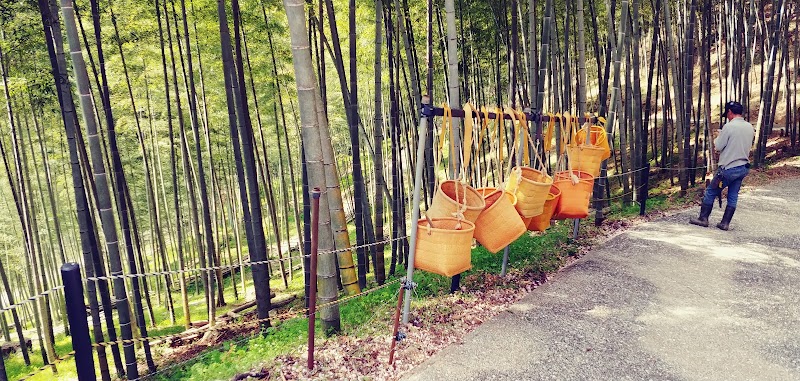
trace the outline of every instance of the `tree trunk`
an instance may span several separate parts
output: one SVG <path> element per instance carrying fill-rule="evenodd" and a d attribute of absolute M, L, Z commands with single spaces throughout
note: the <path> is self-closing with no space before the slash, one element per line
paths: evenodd
<path fill-rule="evenodd" d="M 14 195 L 22 230 L 26 243 L 26 254 L 30 260 L 28 269 L 32 271 L 32 283 L 29 282 L 31 294 L 38 294 L 45 291 L 47 287 L 47 280 L 43 272 L 44 268 L 42 253 L 38 241 L 38 231 L 35 213 L 33 209 L 34 203 L 30 198 L 30 193 L 24 173 L 28 173 L 26 152 L 20 148 L 17 139 L 16 126 L 8 84 L 8 70 L 5 65 L 6 59 L 2 48 L 0 48 L 0 76 L 2 76 L 7 113 L 9 121 L 11 145 L 13 156 L 15 160 L 17 187 L 14 186 L 10 172 L 6 173 Z M 44 364 L 50 364 L 57 357 L 54 347 L 54 339 L 52 333 L 52 323 L 49 306 L 49 295 L 37 300 L 36 305 L 37 326 L 41 322 L 44 326 L 44 341 L 42 345 L 46 354 L 44 358 Z M 4 162 L 7 159 L 3 148 L 2 153 Z M 5 41 L 5 34 L 1 31 L 2 41 Z M 57 369 L 53 365 L 52 369 L 55 374 Z"/>
<path fill-rule="evenodd" d="M 68 82 L 61 80 L 67 78 L 67 70 L 62 47 L 56 5 L 50 6 L 46 0 L 39 0 L 38 4 L 41 16 L 52 69 L 53 78 L 57 89 L 57 93 L 68 143 L 72 177 L 76 202 L 77 217 L 81 241 L 81 245 L 84 261 L 84 272 L 88 278 L 94 275 L 105 276 L 105 269 L 101 261 L 94 223 L 86 196 L 78 151 L 77 136 L 77 115 L 75 111 L 72 95 Z M 111 309 L 108 302 L 107 282 L 103 281 L 95 282 L 89 281 L 86 285 L 86 291 L 89 298 L 95 342 L 99 343 L 105 340 L 101 325 L 96 290 L 99 284 L 104 306 L 109 306 L 105 309 L 107 322 L 111 322 L 108 332 L 110 340 L 116 341 L 116 331 L 110 318 Z M 96 346 L 101 378 L 106 381 L 111 379 L 104 346 Z M 117 370 L 117 375 L 123 375 L 123 370 L 118 347 L 115 343 L 111 347 Z"/>
<path fill-rule="evenodd" d="M 326 189 L 326 184 L 322 143 L 323 137 L 320 124 L 321 98 L 313 70 L 305 21 L 304 2 L 300 0 L 283 0 L 290 29 L 292 52 L 301 118 L 304 153 L 308 176 L 309 188 Z M 335 262 L 333 256 L 323 254 L 320 258 L 318 273 L 320 284 L 318 296 L 321 303 L 336 301 Z M 333 238 L 330 223 L 330 210 L 327 205 L 331 200 L 329 189 L 320 200 L 320 210 L 319 249 L 322 253 L 333 249 Z M 340 330 L 340 321 L 338 305 L 321 309 L 320 318 L 325 332 L 334 332 Z"/>
<path fill-rule="evenodd" d="M 203 235 L 205 239 L 204 245 L 206 260 L 209 266 L 216 262 L 215 245 L 213 235 L 207 184 L 199 133 L 199 124 L 196 101 L 196 88 L 194 80 L 193 62 L 192 58 L 188 22 L 186 12 L 185 0 L 181 0 L 181 12 L 183 16 L 183 34 L 186 53 L 186 60 L 188 64 L 190 122 L 193 132 L 195 151 L 197 166 L 198 187 L 200 191 L 200 198 L 202 210 L 202 217 Z M 214 326 L 216 317 L 216 310 L 214 293 L 215 272 L 211 271 L 207 271 L 204 279 L 207 278 L 207 282 L 206 286 L 209 293 L 208 316 L 208 322 L 209 326 Z M 201 258 L 204 254 L 200 254 Z"/>
<path fill-rule="evenodd" d="M 233 11 L 235 23 L 237 61 L 234 65 L 224 1 L 218 0 L 218 10 L 220 33 L 222 44 L 223 64 L 227 63 L 225 71 L 226 95 L 229 116 L 230 132 L 233 146 L 245 227 L 251 262 L 264 261 L 268 258 L 263 226 L 259 191 L 256 174 L 256 164 L 253 152 L 252 131 L 246 97 L 240 47 L 238 35 L 238 2 L 234 1 Z M 271 306 L 270 301 L 269 278 L 266 264 L 252 266 L 252 274 L 256 296 L 258 319 L 267 319 Z M 263 321 L 261 328 L 269 327 L 269 321 Z M 235 119 L 238 110 L 238 129 Z M 238 144 L 241 135 L 241 146 Z"/>
<path fill-rule="evenodd" d="M 73 69 L 75 71 L 84 119 L 86 125 L 92 159 L 92 167 L 98 194 L 98 199 L 104 234 L 110 261 L 111 276 L 117 276 L 122 274 L 122 268 L 116 226 L 112 210 L 108 180 L 103 163 L 103 157 L 92 104 L 87 74 L 75 25 L 74 13 L 71 0 L 61 0 L 61 4 L 70 47 Z M 123 340 L 132 340 L 132 331 L 130 323 L 130 313 L 124 279 L 116 277 L 113 282 L 119 322 Z M 138 378 L 134 348 L 132 344 L 123 344 L 126 361 L 126 376 L 130 379 Z"/>
<path fill-rule="evenodd" d="M 756 151 L 754 157 L 754 165 L 757 167 L 764 164 L 766 156 L 766 147 L 768 138 L 771 131 L 772 109 L 777 51 L 780 47 L 780 37 L 783 30 L 783 26 L 785 10 L 785 0 L 779 0 L 777 6 L 773 8 L 773 12 L 778 12 L 777 19 L 774 23 L 774 28 L 772 31 L 771 44 L 768 60 L 768 67 L 766 77 L 765 92 L 762 91 L 760 112 L 756 129 L 757 133 L 757 138 Z"/>
<path fill-rule="evenodd" d="M 383 162 L 383 134 L 384 128 L 382 96 L 382 42 L 383 38 L 382 34 L 383 0 L 375 0 L 375 58 L 374 71 L 375 75 L 374 118 L 374 158 L 373 156 L 375 179 L 375 223 L 376 241 L 381 243 L 384 239 L 384 229 L 383 225 L 384 211 L 383 189 L 385 185 Z M 377 283 L 381 286 L 385 281 L 384 244 L 380 243 L 376 245 L 376 256 L 373 261 L 373 266 Z"/>
<path fill-rule="evenodd" d="M 180 272 L 179 279 L 182 301 L 184 324 L 185 329 L 191 327 L 191 315 L 189 307 L 185 270 L 186 269 L 184 249 L 184 242 L 177 175 L 176 145 L 172 114 L 172 104 L 170 98 L 169 73 L 166 62 L 165 42 L 160 13 L 161 9 L 158 5 L 158 0 L 155 3 L 157 16 L 159 24 L 159 37 L 161 44 L 162 67 L 165 90 L 165 95 L 169 138 L 170 142 L 170 154 L 171 180 L 173 191 L 173 205 L 175 216 L 177 235 L 177 252 Z M 177 79 L 176 61 L 173 46 L 171 29 L 166 1 L 163 7 L 170 57 L 173 85 L 179 123 L 178 128 L 182 129 L 183 123 L 183 113 L 181 107 L 180 92 Z"/>

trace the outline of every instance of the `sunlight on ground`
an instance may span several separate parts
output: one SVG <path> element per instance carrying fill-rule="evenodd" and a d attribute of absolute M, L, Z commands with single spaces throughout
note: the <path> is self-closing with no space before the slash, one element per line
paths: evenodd
<path fill-rule="evenodd" d="M 585 312 L 588 315 L 598 318 L 605 319 L 609 317 L 613 314 L 614 311 L 615 310 L 607 306 L 599 305 Z"/>
<path fill-rule="evenodd" d="M 652 241 L 657 241 L 675 245 L 685 250 L 709 254 L 719 259 L 739 261 L 753 263 L 764 263 L 769 261 L 771 257 L 768 253 L 768 248 L 764 246 L 752 243 L 744 245 L 734 245 L 727 241 L 701 235 L 692 234 L 689 232 L 696 229 L 692 226 L 687 224 L 686 226 L 672 225 L 663 226 L 659 231 L 633 231 L 629 233 L 632 237 Z M 675 237 L 683 237 L 676 241 Z"/>

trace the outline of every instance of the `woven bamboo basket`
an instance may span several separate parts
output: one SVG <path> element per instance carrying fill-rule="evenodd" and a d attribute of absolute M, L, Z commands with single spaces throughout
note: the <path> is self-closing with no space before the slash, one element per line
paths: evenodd
<path fill-rule="evenodd" d="M 586 172 L 595 177 L 599 176 L 602 162 L 606 157 L 606 152 L 603 148 L 586 145 L 568 145 L 566 148 L 570 164 L 573 170 Z"/>
<path fill-rule="evenodd" d="M 538 216 L 531 218 L 527 225 L 527 229 L 533 231 L 545 231 L 550 225 L 550 221 L 555 213 L 560 199 L 561 192 L 557 185 L 552 185 L 549 192 L 543 209 L 543 213 Z"/>
<path fill-rule="evenodd" d="M 498 190 L 498 188 L 492 187 L 483 187 L 479 188 L 476 188 L 476 190 L 484 199 L 490 194 Z M 516 205 L 517 201 L 516 195 L 507 191 L 503 193 L 508 199 L 512 205 Z M 486 205 L 485 208 L 489 208 L 489 205 Z"/>
<path fill-rule="evenodd" d="M 543 207 L 547 197 L 550 187 L 553 183 L 553 179 L 544 172 L 528 167 L 524 166 L 522 167 L 516 167 L 512 170 L 507 183 L 507 190 L 514 193 L 517 197 L 517 203 L 515 206 L 519 214 L 524 218 L 528 218 L 536 216 L 543 212 Z M 521 174 L 521 179 L 518 175 Z"/>
<path fill-rule="evenodd" d="M 463 213 L 464 219 L 474 223 L 485 207 L 483 196 L 470 186 L 454 180 L 448 180 L 440 183 L 439 187 L 433 199 L 432 204 L 426 213 L 431 218 L 443 218 L 455 217 L 459 212 Z"/>
<path fill-rule="evenodd" d="M 485 196 L 486 207 L 475 222 L 475 229 L 474 238 L 490 252 L 495 253 L 511 243 L 521 236 L 526 230 L 526 226 L 517 212 L 511 200 L 506 194 L 514 196 L 505 191 L 500 190 L 496 190 Z"/>
<path fill-rule="evenodd" d="M 600 148 L 604 150 L 604 153 L 602 159 L 604 160 L 610 157 L 610 147 L 607 138 L 607 134 L 604 128 L 600 126 L 591 126 L 589 135 L 590 137 L 587 143 L 586 136 L 587 132 L 586 128 L 582 128 L 575 133 L 575 143 L 579 145 L 588 145 Z"/>
<path fill-rule="evenodd" d="M 449 218 L 431 218 L 432 228 L 427 219 L 422 219 L 418 221 L 415 259 L 414 264 L 415 268 L 450 277 L 471 269 L 471 247 L 475 225 L 471 222 L 448 217 Z"/>
<path fill-rule="evenodd" d="M 574 171 L 564 171 L 556 173 L 554 184 L 560 189 L 561 193 L 557 208 L 557 213 L 553 219 L 566 219 L 571 218 L 580 219 L 588 216 L 589 202 L 591 197 L 594 179 L 594 176 L 586 172 L 572 170 Z M 572 174 L 578 179 L 577 183 L 573 183 Z"/>

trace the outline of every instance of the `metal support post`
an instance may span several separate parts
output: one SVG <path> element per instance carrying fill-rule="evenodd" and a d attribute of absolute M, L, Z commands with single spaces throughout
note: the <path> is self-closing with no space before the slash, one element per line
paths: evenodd
<path fill-rule="evenodd" d="M 501 276 L 505 277 L 507 273 L 508 262 L 510 249 L 509 250 L 509 246 L 506 246 L 504 249 L 503 257 L 502 261 Z"/>
<path fill-rule="evenodd" d="M 407 274 L 406 278 L 408 282 L 413 282 L 413 276 L 415 259 L 418 221 L 420 217 L 420 198 L 422 182 L 422 176 L 424 164 L 424 153 L 427 135 L 428 117 L 432 115 L 431 102 L 429 95 L 422 96 L 422 113 L 419 124 L 417 149 L 416 158 L 413 196 L 411 208 L 412 210 L 408 261 L 407 262 Z M 407 324 L 409 319 L 411 298 L 412 292 L 407 292 L 404 297 L 403 316 L 402 320 L 403 324 Z"/>
<path fill-rule="evenodd" d="M 62 279 L 64 286 L 65 301 L 72 342 L 75 353 L 75 361 L 78 379 L 81 381 L 92 381 L 96 380 L 95 366 L 93 360 L 93 350 L 90 337 L 88 323 L 86 316 L 86 309 L 84 298 L 82 278 L 79 264 L 72 262 L 62 265 L 61 270 Z"/>

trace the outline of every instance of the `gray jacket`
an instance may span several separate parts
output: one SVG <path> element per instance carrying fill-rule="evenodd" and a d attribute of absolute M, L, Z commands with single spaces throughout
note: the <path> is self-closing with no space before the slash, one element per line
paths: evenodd
<path fill-rule="evenodd" d="M 720 168 L 726 169 L 744 165 L 749 163 L 749 153 L 753 143 L 755 135 L 755 131 L 753 125 L 745 120 L 741 117 L 736 117 L 725 124 L 721 130 L 719 135 L 714 141 L 715 148 L 720 154 L 719 160 L 718 164 Z"/>

